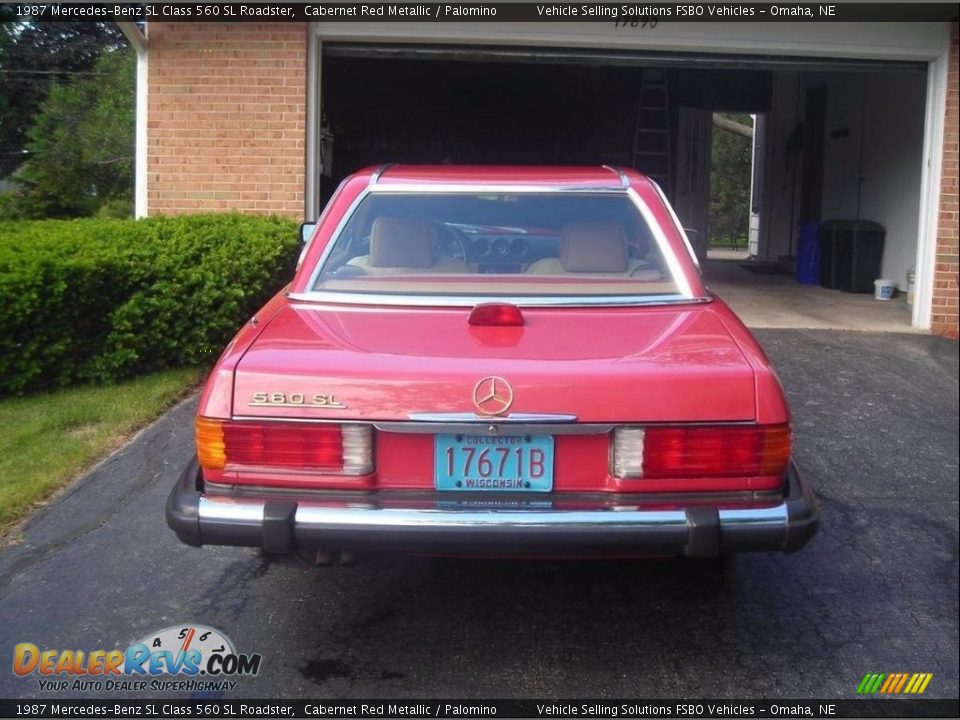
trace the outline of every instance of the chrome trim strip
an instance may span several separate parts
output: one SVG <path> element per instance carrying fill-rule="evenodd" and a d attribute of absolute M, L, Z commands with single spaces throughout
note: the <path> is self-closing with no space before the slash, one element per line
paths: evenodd
<path fill-rule="evenodd" d="M 630 187 L 630 182 L 623 170 L 617 167 L 609 165 L 603 165 L 602 167 L 611 171 L 617 174 L 621 183 L 621 186 L 625 189 Z"/>
<path fill-rule="evenodd" d="M 539 435 L 574 435 L 607 434 L 613 429 L 614 424 L 566 424 L 562 423 L 521 424 L 501 423 L 492 419 L 488 421 L 474 421 L 466 423 L 414 422 L 377 422 L 373 425 L 378 431 L 392 433 L 423 434 L 482 434 L 491 436 L 524 434 Z M 494 432 L 489 431 L 492 426 Z"/>
<path fill-rule="evenodd" d="M 624 188 L 605 184 L 565 185 L 539 185 L 518 183 L 514 184 L 508 183 L 452 183 L 406 182 L 401 181 L 369 188 L 375 193 L 422 193 L 445 194 L 540 193 L 577 194 L 607 193 L 618 194 L 624 193 Z"/>
<path fill-rule="evenodd" d="M 640 196 L 635 189 L 631 187 L 626 192 L 642 214 L 659 247 L 661 255 L 667 264 L 680 293 L 685 298 L 689 300 L 695 299 L 690 285 L 681 267 L 678 259 L 672 249 L 663 231 L 646 202 Z M 666 207 L 670 207 L 668 202 Z"/>
<path fill-rule="evenodd" d="M 575 422 L 578 417 L 574 414 L 524 413 L 512 413 L 502 416 L 485 416 L 467 412 L 432 413 L 426 412 L 420 413 L 412 412 L 407 414 L 412 421 L 429 422 L 451 422 L 493 424 L 500 423 L 558 423 Z"/>
<path fill-rule="evenodd" d="M 368 186 L 371 187 L 377 184 L 382 175 L 391 167 L 396 163 L 387 163 L 382 165 L 375 170 L 371 176 L 369 181 Z"/>
<path fill-rule="evenodd" d="M 448 308 L 455 307 L 471 307 L 495 299 L 499 302 L 513 304 L 519 307 L 578 307 L 607 306 L 611 307 L 657 305 L 699 305 L 714 302 L 710 297 L 698 298 L 678 297 L 674 295 L 622 296 L 582 296 L 574 297 L 552 296 L 496 296 L 402 295 L 347 293 L 340 293 L 325 291 L 311 291 L 300 293 L 291 293 L 287 296 L 292 300 L 313 304 L 317 303 L 340 305 L 434 307 Z"/>
<path fill-rule="evenodd" d="M 682 511 L 650 511 L 605 509 L 593 511 L 504 510 L 500 509 L 473 510 L 373 508 L 369 507 L 327 508 L 307 505 L 297 508 L 296 523 L 324 525 L 437 528 L 471 527 L 486 526 L 519 528 L 564 527 L 569 528 L 599 526 L 675 526 L 686 529 L 686 514 Z"/>
<path fill-rule="evenodd" d="M 739 491 L 652 493 L 634 491 L 612 494 L 602 490 L 569 493 L 562 499 L 578 501 L 594 501 L 598 507 L 608 507 L 619 504 L 631 507 L 642 502 L 649 505 L 666 504 L 676 506 L 685 503 L 722 505 L 726 503 L 773 503 L 783 500 L 783 491 L 779 489 L 754 491 L 744 490 Z M 275 499 L 294 500 L 299 503 L 314 500 L 321 503 L 338 501 L 355 503 L 361 501 L 370 502 L 381 491 L 366 487 L 359 489 L 333 489 L 321 487 L 292 488 L 286 487 L 248 484 L 240 485 L 216 483 L 204 478 L 203 496 L 211 498 L 251 499 L 264 500 Z M 403 507 L 404 503 L 423 503 L 417 496 L 423 493 L 423 489 L 387 489 L 378 500 L 381 507 Z M 553 498 L 541 495 L 540 499 L 524 500 L 519 504 L 534 502 L 553 506 Z M 489 501 L 495 505 L 499 501 L 495 498 Z M 515 492 L 509 500 L 517 500 Z M 468 502 L 482 502 L 472 498 Z M 437 500 L 435 492 L 432 499 Z"/>
<path fill-rule="evenodd" d="M 603 507 L 594 510 L 522 509 L 505 510 L 500 508 L 463 510 L 441 507 L 383 507 L 359 499 L 355 503 L 329 505 L 308 500 L 298 505 L 294 521 L 299 525 L 332 528 L 364 527 L 417 528 L 466 528 L 484 526 L 511 528 L 567 528 L 614 527 L 633 528 L 674 526 L 677 531 L 688 532 L 687 516 L 685 510 L 644 510 L 637 506 Z M 198 513 L 201 521 L 253 524 L 262 523 L 265 501 L 257 499 L 202 496 L 199 501 Z M 721 529 L 770 528 L 787 527 L 788 512 L 785 502 L 772 507 L 752 509 L 720 509 L 719 516 Z"/>
<path fill-rule="evenodd" d="M 699 260 L 687 235 L 683 226 L 671 204 L 667 199 L 665 194 L 659 184 L 652 180 L 651 181 L 661 200 L 666 207 L 672 219 L 686 246 L 688 252 L 698 270 L 702 271 Z"/>
<path fill-rule="evenodd" d="M 616 427 L 635 428 L 701 426 L 705 423 L 689 421 L 664 421 L 608 423 L 604 422 L 578 423 L 572 420 L 546 420 L 544 416 L 530 415 L 540 421 L 516 420 L 512 422 L 505 418 L 493 416 L 485 418 L 469 413 L 449 413 L 434 416 L 463 416 L 464 421 L 432 421 L 423 419 L 404 421 L 382 421 L 351 418 L 301 417 L 262 415 L 233 415 L 230 420 L 239 421 L 350 425 L 370 425 L 380 431 L 412 434 L 465 433 L 475 432 L 479 429 L 503 425 L 507 435 L 521 430 L 533 434 L 573 435 L 582 434 L 606 434 Z M 758 424 L 753 420 L 736 420 L 732 421 L 714 421 L 705 424 L 713 426 L 754 427 Z M 429 412 L 410 416 L 429 417 Z"/>
<path fill-rule="evenodd" d="M 230 498 L 213 498 L 206 496 L 201 496 L 199 500 L 199 516 L 203 519 L 219 521 L 226 521 L 249 524 L 262 523 L 265 503 L 261 501 L 237 500 Z"/>
<path fill-rule="evenodd" d="M 321 269 L 325 264 L 343 230 L 353 216 L 361 202 L 371 193 L 371 187 L 369 186 L 360 192 L 343 215 L 331 234 L 324 249 L 313 270 L 308 282 L 308 287 L 312 288 L 316 285 Z M 328 202 L 328 208 L 332 204 Z M 294 297 L 292 294 L 287 297 Z"/>
<path fill-rule="evenodd" d="M 764 525 L 775 526 L 781 524 L 785 525 L 788 520 L 788 512 L 786 504 L 781 504 L 772 508 L 760 509 L 719 509 L 720 522 L 732 526 L 751 526 Z"/>

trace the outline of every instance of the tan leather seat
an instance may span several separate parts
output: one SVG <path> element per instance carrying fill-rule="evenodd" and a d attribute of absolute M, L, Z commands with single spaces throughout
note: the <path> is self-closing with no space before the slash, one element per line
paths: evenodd
<path fill-rule="evenodd" d="M 582 223 L 568 223 L 560 230 L 559 254 L 558 258 L 545 258 L 532 263 L 526 272 L 530 274 L 547 275 L 561 275 L 570 273 L 628 277 L 650 272 L 646 268 L 647 264 L 644 260 L 629 258 L 626 238 L 622 226 L 613 222 L 586 222 Z M 652 271 L 658 280 L 661 274 L 657 271 Z M 643 277 L 637 279 L 655 279 Z"/>
<path fill-rule="evenodd" d="M 371 229 L 369 255 L 355 257 L 348 261 L 348 265 L 364 268 L 368 274 L 407 274 L 448 272 L 453 273 L 470 271 L 465 262 L 448 256 L 433 257 L 438 236 L 436 224 L 428 220 L 417 218 L 404 218 L 381 216 L 374 221 Z"/>

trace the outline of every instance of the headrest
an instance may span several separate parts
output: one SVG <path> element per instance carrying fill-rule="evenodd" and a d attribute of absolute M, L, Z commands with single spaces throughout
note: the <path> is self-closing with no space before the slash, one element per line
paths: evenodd
<path fill-rule="evenodd" d="M 565 271 L 572 272 L 625 273 L 628 267 L 627 244 L 621 225 L 611 222 L 592 222 L 590 223 L 570 223 L 561 228 L 559 257 Z"/>
<path fill-rule="evenodd" d="M 416 218 L 403 218 L 380 216 L 373 222 L 370 239 L 369 265 L 375 267 L 430 268 L 434 265 L 433 248 L 436 232 L 435 226 L 427 220 Z"/>

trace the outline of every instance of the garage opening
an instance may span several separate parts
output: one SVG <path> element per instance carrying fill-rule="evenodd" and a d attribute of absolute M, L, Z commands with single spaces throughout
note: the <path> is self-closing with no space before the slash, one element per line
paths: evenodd
<path fill-rule="evenodd" d="M 908 276 L 916 261 L 926 81 L 925 65 L 730 56 L 653 55 L 516 48 L 436 47 L 324 43 L 320 92 L 321 202 L 326 200 L 342 178 L 360 167 L 392 162 L 611 165 L 637 168 L 657 181 L 670 198 L 701 257 L 708 282 L 752 325 L 909 329 Z M 878 302 L 869 295 L 796 282 L 798 263 L 820 262 L 801 254 L 801 241 L 827 220 L 874 221 L 885 229 L 877 276 L 891 279 L 902 294 L 892 301 Z M 707 249 L 730 229 L 711 225 L 711 183 L 727 181 L 711 171 L 715 115 L 759 118 L 751 145 L 752 191 L 748 206 L 749 257 L 707 259 Z"/>

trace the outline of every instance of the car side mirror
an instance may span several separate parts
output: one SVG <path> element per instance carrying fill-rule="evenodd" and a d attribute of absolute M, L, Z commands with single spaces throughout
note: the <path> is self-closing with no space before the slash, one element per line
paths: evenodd
<path fill-rule="evenodd" d="M 304 222 L 299 225 L 299 239 L 302 244 L 306 244 L 310 240 L 317 225 L 315 221 L 310 222 Z"/>

